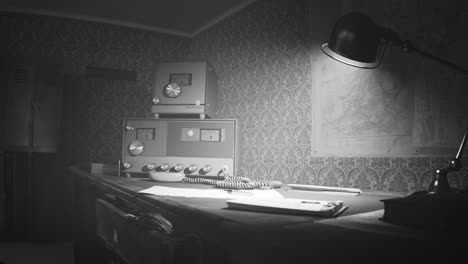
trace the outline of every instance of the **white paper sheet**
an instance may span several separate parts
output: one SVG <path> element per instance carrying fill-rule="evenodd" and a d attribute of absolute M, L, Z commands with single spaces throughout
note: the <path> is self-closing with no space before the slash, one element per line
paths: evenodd
<path fill-rule="evenodd" d="M 223 189 L 204 189 L 186 188 L 182 188 L 159 186 L 154 186 L 147 189 L 139 191 L 139 193 L 151 194 L 155 195 L 166 196 L 185 197 L 198 198 L 206 198 L 229 199 L 254 198 L 279 198 L 283 197 L 280 193 L 273 189 L 269 190 L 233 190 L 231 193 Z"/>

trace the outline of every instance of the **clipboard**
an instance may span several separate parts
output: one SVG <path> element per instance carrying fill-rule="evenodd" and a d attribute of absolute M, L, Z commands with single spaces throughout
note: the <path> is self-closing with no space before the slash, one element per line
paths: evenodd
<path fill-rule="evenodd" d="M 285 198 L 271 199 L 236 199 L 227 201 L 228 207 L 231 209 L 273 213 L 304 215 L 327 217 L 335 217 L 337 216 L 347 209 L 347 208 L 342 201 L 333 201 L 309 200 Z"/>

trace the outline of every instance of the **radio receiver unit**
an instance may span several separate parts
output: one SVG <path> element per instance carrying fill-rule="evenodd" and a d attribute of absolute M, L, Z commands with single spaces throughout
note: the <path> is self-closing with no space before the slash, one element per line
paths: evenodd
<path fill-rule="evenodd" d="M 174 172 L 183 173 L 187 175 L 216 176 L 235 175 L 236 169 L 236 120 L 225 119 L 124 119 L 123 130 L 122 159 L 122 173 Z"/>
<path fill-rule="evenodd" d="M 202 120 L 206 117 L 211 118 L 215 116 L 217 108 L 217 77 L 211 66 L 205 61 L 188 61 L 186 62 L 166 62 L 156 64 L 154 77 L 155 81 L 152 97 L 152 104 L 151 111 L 154 115 L 158 119 L 160 114 L 198 114 Z"/>

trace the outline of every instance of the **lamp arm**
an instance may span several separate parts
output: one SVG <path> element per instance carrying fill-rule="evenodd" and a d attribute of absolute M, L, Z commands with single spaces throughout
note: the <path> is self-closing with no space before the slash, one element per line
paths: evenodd
<path fill-rule="evenodd" d="M 456 70 L 465 74 L 468 74 L 468 70 L 452 62 L 434 55 L 423 50 L 417 48 L 413 46 L 411 42 L 407 41 L 403 41 L 403 45 L 402 47 L 405 53 L 406 52 L 414 52 L 425 57 L 427 57 L 447 66 L 452 68 L 452 69 Z"/>
<path fill-rule="evenodd" d="M 434 55 L 426 51 L 420 49 L 414 46 L 410 41 L 406 40 L 403 41 L 396 32 L 388 28 L 381 28 L 381 38 L 386 41 L 394 45 L 402 47 L 403 52 L 407 53 L 414 52 L 420 55 L 434 60 L 451 68 L 463 73 L 468 74 L 468 70 L 452 62 L 442 58 Z"/>
<path fill-rule="evenodd" d="M 468 130 L 466 130 L 458 151 L 456 157 L 450 161 L 448 165 L 442 168 L 436 169 L 433 179 L 428 188 L 429 193 L 436 193 L 447 192 L 451 190 L 448 182 L 447 175 L 450 172 L 456 171 L 460 170 L 463 166 L 461 161 L 462 155 L 466 142 L 468 135 Z"/>
<path fill-rule="evenodd" d="M 450 162 L 447 169 L 449 171 L 457 171 L 461 169 L 462 168 L 462 164 L 461 161 L 462 155 L 466 142 L 468 134 L 468 129 L 465 133 L 461 143 L 458 151 L 455 158 L 452 160 Z"/>

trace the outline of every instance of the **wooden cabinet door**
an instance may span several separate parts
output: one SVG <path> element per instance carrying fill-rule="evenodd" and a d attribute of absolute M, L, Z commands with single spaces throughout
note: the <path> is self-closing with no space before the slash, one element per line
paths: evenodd
<path fill-rule="evenodd" d="M 61 106 L 61 93 L 64 83 L 64 74 L 60 67 L 56 64 L 48 62 L 23 60 L 7 59 L 1 68 L 8 77 L 4 84 L 6 92 L 6 105 L 4 109 L 3 140 L 3 144 L 7 149 L 14 150 L 41 151 L 56 151 L 58 146 Z"/>
<path fill-rule="evenodd" d="M 34 76 L 34 68 L 31 66 L 16 64 L 18 65 L 12 65 L 13 68 L 7 72 L 6 93 L 6 102 L 4 124 L 4 129 L 3 133 L 4 137 L 3 143 L 7 147 L 13 146 L 18 147 L 28 147 L 32 144 L 31 130 L 33 117 L 32 114 L 32 107 Z"/>
<path fill-rule="evenodd" d="M 38 71 L 37 77 L 35 83 L 35 93 L 33 101 L 34 116 L 32 148 L 51 149 L 57 148 L 58 144 L 60 123 L 61 89 L 63 85 L 63 74 L 60 73 L 53 69 L 49 69 L 44 71 Z"/>

